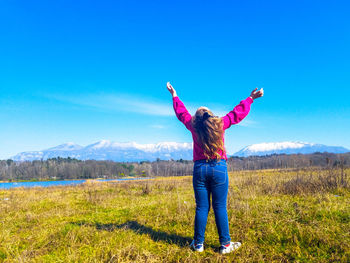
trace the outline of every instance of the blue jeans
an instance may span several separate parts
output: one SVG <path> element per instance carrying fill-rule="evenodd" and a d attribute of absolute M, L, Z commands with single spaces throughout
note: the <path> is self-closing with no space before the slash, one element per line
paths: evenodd
<path fill-rule="evenodd" d="M 229 233 L 227 209 L 228 178 L 226 161 L 223 159 L 217 161 L 213 160 L 208 161 L 202 160 L 195 161 L 193 173 L 193 185 L 196 202 L 195 226 L 194 235 L 195 244 L 204 243 L 204 238 L 208 214 L 210 207 L 210 194 L 212 197 L 212 204 L 214 211 L 217 229 L 219 236 L 219 240 L 221 244 L 225 244 L 229 243 L 231 239 Z"/>

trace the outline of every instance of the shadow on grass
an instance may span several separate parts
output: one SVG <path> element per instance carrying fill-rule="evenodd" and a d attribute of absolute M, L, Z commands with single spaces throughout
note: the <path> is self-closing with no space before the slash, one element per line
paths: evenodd
<path fill-rule="evenodd" d="M 122 224 L 109 224 L 91 223 L 82 221 L 84 222 L 71 222 L 71 224 L 82 226 L 93 226 L 98 230 L 113 231 L 117 229 L 133 230 L 135 233 L 148 235 L 151 239 L 157 242 L 160 241 L 164 241 L 170 244 L 174 244 L 180 247 L 189 247 L 189 245 L 192 240 L 193 239 L 189 237 L 185 237 L 174 234 L 170 234 L 166 232 L 162 231 L 155 230 L 150 227 L 140 224 L 136 221 L 128 221 Z"/>

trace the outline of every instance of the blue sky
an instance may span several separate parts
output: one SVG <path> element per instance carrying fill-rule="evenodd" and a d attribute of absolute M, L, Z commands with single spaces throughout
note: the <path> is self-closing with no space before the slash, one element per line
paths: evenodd
<path fill-rule="evenodd" d="M 173 114 L 171 97 L 166 90 L 166 82 L 171 81 L 181 99 L 192 112 L 198 107 L 204 105 L 210 107 L 216 114 L 224 114 L 249 95 L 251 90 L 257 86 L 264 87 L 265 96 L 253 103 L 251 112 L 241 125 L 231 127 L 226 133 L 226 148 L 232 153 L 249 144 L 287 140 L 311 142 L 349 147 L 350 113 L 349 93 L 350 73 L 350 4 L 346 1 L 110 1 L 27 1 L 3 0 L 0 4 L 0 92 L 0 160 L 22 151 L 45 149 L 66 142 L 72 142 L 85 145 L 104 139 L 122 142 L 154 143 L 164 141 L 191 142 L 191 136 Z"/>

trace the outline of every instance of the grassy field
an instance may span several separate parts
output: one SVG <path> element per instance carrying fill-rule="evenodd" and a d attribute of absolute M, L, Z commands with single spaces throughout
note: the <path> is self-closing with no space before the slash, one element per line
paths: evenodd
<path fill-rule="evenodd" d="M 205 252 L 200 254 L 189 250 L 188 245 L 192 239 L 195 208 L 191 177 L 159 178 L 155 180 L 114 183 L 93 183 L 71 187 L 64 187 L 0 190 L 0 261 L 9 262 L 350 262 L 350 195 L 349 180 L 346 176 L 350 170 L 313 170 L 277 170 L 247 171 L 231 173 L 228 201 L 228 213 L 232 240 L 242 242 L 242 247 L 232 254 L 221 256 L 218 252 L 219 245 L 214 216 L 212 209 L 209 215 L 206 235 Z"/>

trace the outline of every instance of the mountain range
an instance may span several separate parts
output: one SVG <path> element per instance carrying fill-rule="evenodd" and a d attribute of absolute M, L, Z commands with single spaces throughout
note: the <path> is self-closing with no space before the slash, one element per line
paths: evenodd
<path fill-rule="evenodd" d="M 350 150 L 340 146 L 329 146 L 321 144 L 310 143 L 302 142 L 292 142 L 287 141 L 283 142 L 278 142 L 262 143 L 250 145 L 242 149 L 234 154 L 234 156 L 244 157 L 253 156 L 261 156 L 273 154 L 309 154 L 317 152 L 341 153 L 350 152 Z"/>
<path fill-rule="evenodd" d="M 49 158 L 61 157 L 64 158 L 70 157 L 82 160 L 108 160 L 124 162 L 141 161 L 153 161 L 158 158 L 162 160 L 168 160 L 172 159 L 177 160 L 181 159 L 188 160 L 192 160 L 192 143 L 163 142 L 155 144 L 140 144 L 133 142 L 122 143 L 118 142 L 112 142 L 107 140 L 103 140 L 84 147 L 74 143 L 67 143 L 54 147 L 40 151 L 22 152 L 10 158 L 16 161 L 20 161 L 45 160 Z M 259 156 L 274 154 L 305 154 L 317 152 L 344 153 L 350 151 L 343 147 L 301 142 L 290 142 L 275 142 L 255 144 L 248 146 L 233 154 L 233 156 L 245 157 L 254 155 Z"/>
<path fill-rule="evenodd" d="M 172 159 L 176 160 L 181 159 L 188 160 L 192 160 L 192 143 L 163 142 L 155 144 L 138 144 L 134 142 L 121 143 L 119 142 L 112 142 L 107 140 L 103 140 L 84 147 L 71 142 L 67 143 L 51 148 L 39 151 L 22 152 L 12 157 L 13 160 L 20 161 L 45 160 L 49 158 L 60 157 L 66 158 L 69 157 L 83 160 L 87 160 L 91 159 L 96 160 L 108 160 L 125 162 L 128 161 L 144 161 L 146 160 L 153 161 L 157 159 L 168 160 Z"/>

